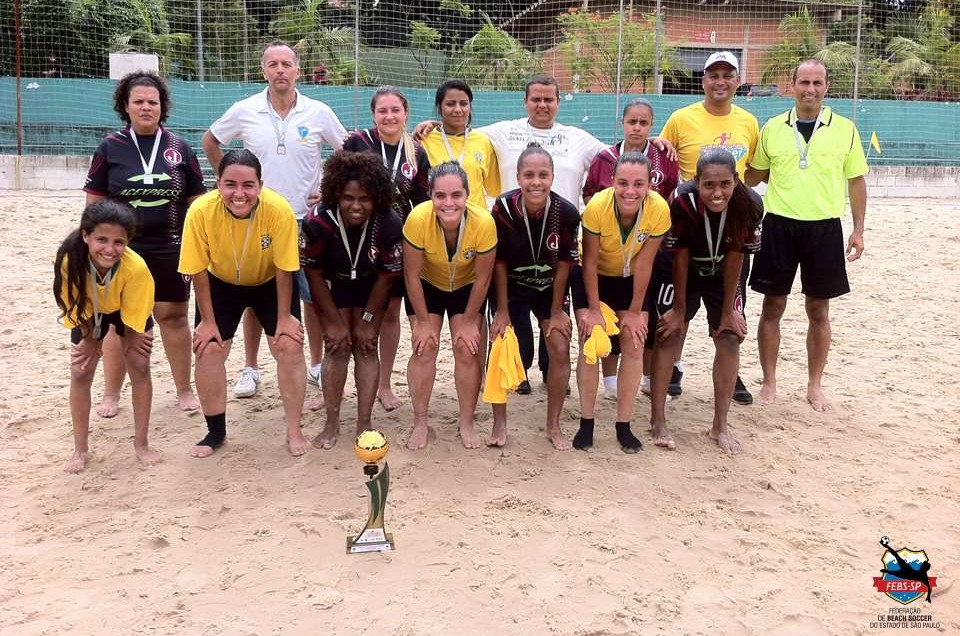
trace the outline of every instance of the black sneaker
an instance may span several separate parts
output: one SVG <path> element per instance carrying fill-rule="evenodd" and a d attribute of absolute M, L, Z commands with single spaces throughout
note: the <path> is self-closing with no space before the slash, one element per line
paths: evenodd
<path fill-rule="evenodd" d="M 527 395 L 531 394 L 532 390 L 529 381 L 525 380 L 518 385 L 516 392 L 520 395 Z"/>
<path fill-rule="evenodd" d="M 683 372 L 678 369 L 675 365 L 673 369 L 669 385 L 668 384 L 667 394 L 672 397 L 679 397 L 682 393 L 682 388 L 681 383 L 683 375 Z"/>
<path fill-rule="evenodd" d="M 732 397 L 733 401 L 741 405 L 751 405 L 753 402 L 753 396 L 746 388 L 739 375 L 738 375 L 736 380 L 735 389 Z"/>

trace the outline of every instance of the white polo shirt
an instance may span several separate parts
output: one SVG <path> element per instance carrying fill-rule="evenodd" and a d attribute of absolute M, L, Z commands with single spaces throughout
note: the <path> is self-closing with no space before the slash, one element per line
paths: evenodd
<path fill-rule="evenodd" d="M 572 126 L 555 123 L 550 129 L 538 129 L 531 126 L 526 118 L 490 124 L 479 129 L 489 137 L 497 153 L 500 173 L 501 188 L 505 192 L 518 187 L 516 172 L 518 157 L 533 140 L 550 153 L 554 162 L 554 179 L 552 190 L 579 208 L 582 184 L 594 157 L 608 146 L 583 130 Z"/>
<path fill-rule="evenodd" d="M 322 171 L 322 147 L 324 142 L 335 150 L 342 148 L 347 132 L 332 109 L 324 103 L 305 96 L 297 91 L 296 104 L 283 121 L 269 105 L 266 90 L 233 104 L 208 130 L 222 143 L 227 144 L 236 139 L 241 139 L 245 147 L 257 156 L 262 166 L 264 184 L 281 194 L 290 204 L 299 220 L 307 213 L 306 196 L 318 189 Z M 279 146 L 283 147 L 284 155 L 277 150 Z"/>

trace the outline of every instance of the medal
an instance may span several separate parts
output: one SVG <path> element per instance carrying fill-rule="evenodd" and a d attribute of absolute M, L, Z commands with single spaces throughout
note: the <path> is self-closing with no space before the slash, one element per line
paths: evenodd
<path fill-rule="evenodd" d="M 277 154 L 280 155 L 285 155 L 286 153 L 286 148 L 285 144 L 278 144 L 277 149 Z"/>

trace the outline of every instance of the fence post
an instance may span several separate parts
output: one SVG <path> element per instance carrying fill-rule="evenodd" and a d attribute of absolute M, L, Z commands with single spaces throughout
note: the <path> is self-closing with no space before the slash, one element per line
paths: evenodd
<path fill-rule="evenodd" d="M 662 81 L 660 77 L 661 39 L 661 0 L 657 0 L 655 11 L 655 53 L 653 79 L 654 81 L 654 92 L 657 96 L 662 94 Z"/>
<path fill-rule="evenodd" d="M 621 88 L 622 71 L 623 49 L 624 15 L 624 1 L 620 0 L 619 6 L 617 60 L 616 70 L 615 93 L 614 130 L 616 129 L 617 114 L 620 108 Z"/>
<path fill-rule="evenodd" d="M 20 17 L 20 0 L 15 0 L 14 12 L 15 26 L 15 65 L 16 87 L 17 139 L 17 153 L 18 159 L 23 153 L 23 132 L 22 111 L 21 88 L 21 47 L 22 43 Z"/>
<path fill-rule="evenodd" d="M 205 78 L 204 67 L 203 31 L 202 10 L 202 0 L 196 0 L 197 28 L 197 55 L 198 77 L 200 82 L 203 82 Z"/>
<path fill-rule="evenodd" d="M 863 14 L 863 0 L 858 0 L 858 10 L 856 40 L 856 46 L 853 89 L 851 121 L 856 125 L 857 114 L 858 110 L 859 88 L 859 81 L 861 61 L 861 41 Z"/>

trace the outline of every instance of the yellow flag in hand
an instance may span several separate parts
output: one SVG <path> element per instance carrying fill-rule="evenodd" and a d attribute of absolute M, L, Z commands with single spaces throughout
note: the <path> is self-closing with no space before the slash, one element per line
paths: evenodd
<path fill-rule="evenodd" d="M 871 141 L 870 139 L 871 144 L 878 154 L 882 154 L 881 147 L 877 135 L 875 131 L 873 131 L 871 137 Z"/>

